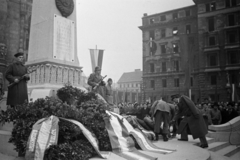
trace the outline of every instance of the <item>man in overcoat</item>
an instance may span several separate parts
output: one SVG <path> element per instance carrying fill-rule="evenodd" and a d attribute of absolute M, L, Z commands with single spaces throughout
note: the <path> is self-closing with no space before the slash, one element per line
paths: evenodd
<path fill-rule="evenodd" d="M 7 105 L 9 105 L 12 107 L 23 104 L 24 102 L 28 102 L 28 96 L 27 85 L 27 81 L 31 79 L 30 78 L 27 71 L 27 67 L 24 64 L 24 54 L 20 52 L 19 52 L 14 55 L 16 58 L 16 62 L 15 62 L 7 67 L 7 69 L 5 73 L 5 78 L 9 81 L 10 85 L 11 83 L 15 83 L 14 85 L 8 88 L 7 103 Z M 23 79 L 20 78 L 23 77 Z"/>
<path fill-rule="evenodd" d="M 173 122 L 177 120 L 182 117 L 183 117 L 183 119 L 180 123 L 177 132 L 179 134 L 181 134 L 181 139 L 178 140 L 184 141 L 188 141 L 188 133 L 190 132 L 194 139 L 199 138 L 201 143 L 199 147 L 206 148 L 208 147 L 208 143 L 205 136 L 207 133 L 207 127 L 205 123 L 202 115 L 193 102 L 186 96 L 177 94 L 178 95 L 172 95 L 171 97 L 174 102 L 177 103 L 178 108 L 178 112 L 177 113 L 174 117 L 172 121 Z"/>
<path fill-rule="evenodd" d="M 105 85 L 106 85 L 104 81 L 103 82 L 103 78 L 100 73 L 101 73 L 101 68 L 97 66 L 96 68 L 95 66 L 95 72 L 90 75 L 88 79 L 88 86 L 89 84 L 92 88 L 92 91 L 99 94 L 100 95 L 106 100 Z"/>

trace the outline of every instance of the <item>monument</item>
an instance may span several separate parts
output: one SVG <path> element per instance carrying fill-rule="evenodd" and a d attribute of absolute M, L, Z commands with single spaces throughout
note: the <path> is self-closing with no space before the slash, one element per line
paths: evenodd
<path fill-rule="evenodd" d="M 31 28 L 30 33 L 29 52 L 28 59 L 26 65 L 30 68 L 36 68 L 37 70 L 29 75 L 31 79 L 28 85 L 28 89 L 31 98 L 37 97 L 33 94 L 38 94 L 38 98 L 53 95 L 56 90 L 61 87 L 66 83 L 70 82 L 73 86 L 77 87 L 81 87 L 83 83 L 81 79 L 81 69 L 77 55 L 77 41 L 76 10 L 76 0 L 34 0 L 32 6 Z"/>

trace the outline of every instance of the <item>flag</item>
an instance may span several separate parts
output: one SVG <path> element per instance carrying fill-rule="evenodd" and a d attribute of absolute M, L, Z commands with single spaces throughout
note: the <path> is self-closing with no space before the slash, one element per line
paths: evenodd
<path fill-rule="evenodd" d="M 104 50 L 96 49 L 90 49 L 90 53 L 92 66 L 92 72 L 94 72 L 96 66 L 100 66 L 98 67 L 102 68 L 103 54 Z"/>

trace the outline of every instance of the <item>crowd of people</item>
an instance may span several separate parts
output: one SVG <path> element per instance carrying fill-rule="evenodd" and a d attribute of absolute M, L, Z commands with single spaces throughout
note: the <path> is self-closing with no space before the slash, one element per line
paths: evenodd
<path fill-rule="evenodd" d="M 146 130 L 154 132 L 158 141 L 158 135 L 162 134 L 163 141 L 167 141 L 171 138 L 176 137 L 176 134 L 180 134 L 181 138 L 178 140 L 184 141 L 188 141 L 188 136 L 189 134 L 193 135 L 193 138 L 199 138 L 201 143 L 200 147 L 204 148 L 208 147 L 208 145 L 205 136 L 207 133 L 208 125 L 216 125 L 223 124 L 228 122 L 232 119 L 240 115 L 240 103 L 228 102 L 202 103 L 194 104 L 187 96 L 179 95 L 180 99 L 183 97 L 183 102 L 177 100 L 173 97 L 171 102 L 168 103 L 161 99 L 156 101 L 153 103 L 148 102 L 144 103 L 118 103 L 117 107 L 119 110 L 119 114 L 124 115 L 128 115 L 135 116 L 139 124 Z M 185 127 L 187 123 L 188 127 Z M 190 106 L 192 107 L 185 107 Z"/>

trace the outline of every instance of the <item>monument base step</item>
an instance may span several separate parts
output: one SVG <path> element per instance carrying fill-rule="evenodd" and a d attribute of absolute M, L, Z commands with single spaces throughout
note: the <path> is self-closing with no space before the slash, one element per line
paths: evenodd
<path fill-rule="evenodd" d="M 9 131 L 0 130 L 0 153 L 2 153 L 6 155 L 13 156 L 17 157 L 18 155 L 18 153 L 14 150 L 15 146 L 11 143 L 8 142 L 11 136 L 11 132 Z"/>
<path fill-rule="evenodd" d="M 206 135 L 209 137 L 213 138 L 217 141 L 230 142 L 228 143 L 236 144 L 240 144 L 239 131 L 233 132 L 214 132 L 208 131 L 210 132 Z"/>

